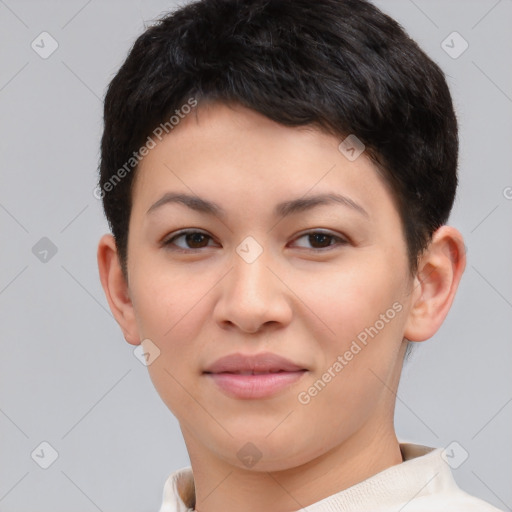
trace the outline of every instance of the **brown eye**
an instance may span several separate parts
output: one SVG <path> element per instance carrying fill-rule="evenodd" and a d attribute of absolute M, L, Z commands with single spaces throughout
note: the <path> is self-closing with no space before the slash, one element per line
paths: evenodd
<path fill-rule="evenodd" d="M 304 234 L 295 240 L 306 239 L 306 245 L 298 244 L 299 246 L 307 249 L 320 250 L 329 248 L 338 245 L 346 245 L 348 242 L 344 239 L 336 235 L 320 231 L 315 231 Z"/>
<path fill-rule="evenodd" d="M 191 231 L 183 231 L 175 235 L 163 242 L 163 246 L 173 249 L 172 246 L 176 246 L 177 250 L 181 250 L 185 251 L 189 250 L 200 249 L 209 246 L 209 240 L 212 240 L 211 236 L 199 231 Z"/>

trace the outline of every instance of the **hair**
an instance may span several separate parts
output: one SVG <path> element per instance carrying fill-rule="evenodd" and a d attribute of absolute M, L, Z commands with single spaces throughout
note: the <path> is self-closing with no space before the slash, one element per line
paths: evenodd
<path fill-rule="evenodd" d="M 365 153 L 372 161 L 391 193 L 401 218 L 411 275 L 417 272 L 419 259 L 436 229 L 447 222 L 454 201 L 457 183 L 458 137 L 457 120 L 443 71 L 419 47 L 396 21 L 365 0 L 198 0 L 181 7 L 160 17 L 136 39 L 126 59 L 108 86 L 104 102 L 104 129 L 102 137 L 98 188 L 108 222 L 116 242 L 120 264 L 127 280 L 127 250 L 133 186 L 138 160 L 136 152 L 160 125 L 170 132 L 170 118 L 193 99 L 198 104 L 214 101 L 240 104 L 286 126 L 312 125 L 341 139 L 354 134 L 365 146 Z"/>

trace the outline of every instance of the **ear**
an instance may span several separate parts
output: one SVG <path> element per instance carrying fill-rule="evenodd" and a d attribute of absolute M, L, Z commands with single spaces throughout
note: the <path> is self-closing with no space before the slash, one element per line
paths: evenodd
<path fill-rule="evenodd" d="M 433 235 L 430 244 L 421 257 L 414 282 L 412 294 L 414 297 L 404 331 L 404 337 L 411 341 L 425 341 L 434 335 L 440 327 L 446 317 L 451 306 L 466 264 L 465 246 L 461 233 L 453 227 L 447 226 L 441 226 Z"/>
<path fill-rule="evenodd" d="M 139 336 L 132 302 L 129 293 L 128 285 L 123 275 L 119 260 L 117 248 L 114 237 L 110 234 L 104 234 L 100 240 L 98 246 L 97 257 L 100 279 L 105 294 L 111 311 L 122 330 L 125 338 L 127 342 L 133 345 L 139 345 L 141 340 Z"/>

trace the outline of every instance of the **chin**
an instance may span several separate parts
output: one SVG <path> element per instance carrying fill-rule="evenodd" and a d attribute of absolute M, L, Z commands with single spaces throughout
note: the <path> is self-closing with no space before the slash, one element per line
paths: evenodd
<path fill-rule="evenodd" d="M 306 464 L 320 455 L 325 446 L 317 446 L 306 439 L 301 438 L 302 443 L 298 445 L 297 440 L 298 435 L 293 436 L 287 435 L 277 435 L 275 431 L 271 435 L 258 433 L 253 435 L 249 431 L 242 435 L 224 440 L 223 447 L 214 442 L 217 455 L 227 463 L 242 469 L 259 472 L 275 472 L 287 470 Z"/>

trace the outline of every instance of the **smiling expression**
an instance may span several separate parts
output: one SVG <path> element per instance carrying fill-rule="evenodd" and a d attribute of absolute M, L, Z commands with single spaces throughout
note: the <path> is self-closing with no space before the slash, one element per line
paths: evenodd
<path fill-rule="evenodd" d="M 237 450 L 249 441 L 262 451 L 261 468 L 277 469 L 303 463 L 333 448 L 359 432 L 370 435 L 384 422 L 392 422 L 394 398 L 388 387 L 397 381 L 402 365 L 404 328 L 410 304 L 411 280 L 401 220 L 388 188 L 365 153 L 351 162 L 337 149 L 342 139 L 310 127 L 286 127 L 242 106 L 200 105 L 195 113 L 188 116 L 144 158 L 136 172 L 129 229 L 128 254 L 129 291 L 140 339 L 149 339 L 161 352 L 147 370 L 162 399 L 178 418 L 188 447 L 200 446 L 239 466 Z M 232 354 L 250 358 L 245 373 L 259 364 L 249 357 L 263 354 L 278 356 L 299 367 L 284 376 L 233 375 L 214 378 L 207 371 L 218 359 Z M 332 370 L 339 356 L 346 353 L 361 332 L 371 327 L 397 302 L 401 310 L 339 370 Z M 297 397 L 317 382 L 330 369 L 331 377 L 305 406 Z M 239 379 L 226 388 L 222 382 Z M 300 368 L 300 375 L 290 376 Z"/>

